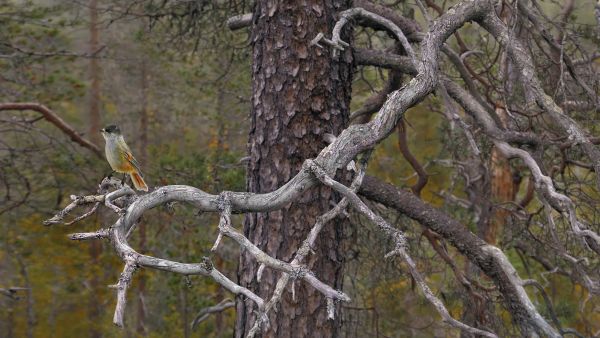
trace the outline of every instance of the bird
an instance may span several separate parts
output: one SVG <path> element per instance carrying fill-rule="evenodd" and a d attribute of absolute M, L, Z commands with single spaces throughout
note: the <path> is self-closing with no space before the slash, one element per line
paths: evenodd
<path fill-rule="evenodd" d="M 106 158 L 114 172 L 129 174 L 135 188 L 141 191 L 148 191 L 148 187 L 143 178 L 138 161 L 134 158 L 130 149 L 126 143 L 122 134 L 118 126 L 114 125 L 110 125 L 100 130 L 105 141 L 105 150 Z M 124 175 L 123 183 L 124 183 L 126 176 Z"/>

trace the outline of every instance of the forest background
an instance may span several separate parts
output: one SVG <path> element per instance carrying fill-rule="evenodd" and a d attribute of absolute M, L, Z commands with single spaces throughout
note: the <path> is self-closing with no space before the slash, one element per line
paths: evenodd
<path fill-rule="evenodd" d="M 183 183 L 209 192 L 244 191 L 251 90 L 251 51 L 248 29 L 232 31 L 225 24 L 229 17 L 251 11 L 253 4 L 243 1 L 22 1 L 0 0 L 0 103 L 33 102 L 48 107 L 84 137 L 103 148 L 99 129 L 107 124 L 118 123 L 141 166 L 150 187 Z M 66 234 L 94 230 L 116 218 L 105 210 L 77 224 L 45 227 L 42 222 L 70 202 L 70 195 L 91 194 L 110 169 L 104 158 L 70 140 L 64 133 L 31 110 L 0 110 L 0 288 L 24 288 L 0 297 L 0 337 L 117 337 L 124 336 L 173 337 L 230 337 L 236 316 L 233 308 L 220 312 L 192 328 L 191 324 L 199 311 L 232 296 L 211 280 L 143 269 L 137 272 L 131 288 L 125 329 L 112 325 L 115 291 L 107 286 L 117 282 L 122 264 L 107 242 L 72 242 Z M 382 260 L 388 239 L 360 225 L 367 221 L 352 213 L 344 285 L 354 301 L 342 310 L 344 336 L 457 336 L 459 331 L 449 331 L 396 262 Z M 444 116 L 442 98 L 431 97 L 406 113 L 407 143 L 418 161 L 426 166 L 429 181 L 420 195 L 425 201 L 452 214 L 476 233 L 476 222 L 460 202 L 466 198 L 460 173 L 448 167 L 446 159 L 459 155 L 466 143 Z M 208 254 L 217 234 L 218 215 L 198 212 L 177 204 L 159 207 L 142 217 L 143 226 L 131 241 L 142 253 L 195 263 Z M 531 276 L 541 281 L 563 326 L 594 334 L 600 330 L 600 301 L 564 275 L 548 274 L 516 247 L 513 232 L 496 239 L 521 276 Z M 465 310 L 451 270 L 415 230 L 416 245 L 411 250 L 432 289 L 444 300 L 453 317 L 460 318 Z M 411 188 L 418 178 L 399 150 L 397 135 L 392 135 L 376 149 L 367 172 L 399 187 Z M 351 112 L 357 110 L 386 84 L 389 74 L 373 67 L 359 67 L 353 75 Z M 576 31 L 594 28 L 593 1 L 579 1 L 570 15 L 568 28 Z M 239 248 L 229 242 L 213 260 L 217 267 L 235 281 Z M 358 27 L 357 44 L 382 49 L 393 45 L 385 33 Z M 402 229 L 416 228 L 414 221 L 374 203 L 373 207 Z M 390 1 L 383 4 L 424 22 L 414 1 Z M 542 294 L 532 287 L 529 292 L 540 312 L 550 317 Z M 544 8 L 553 16 L 562 10 L 560 2 L 543 1 Z M 462 37 L 470 44 L 480 38 L 466 27 Z M 504 313 L 499 320 L 510 326 L 510 319 Z M 234 216 L 234 223 L 241 225 L 243 216 Z M 518 196 L 527 194 L 523 187 Z"/>

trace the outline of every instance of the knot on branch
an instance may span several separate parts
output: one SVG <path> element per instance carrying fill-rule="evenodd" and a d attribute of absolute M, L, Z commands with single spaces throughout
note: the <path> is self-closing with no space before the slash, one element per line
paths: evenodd
<path fill-rule="evenodd" d="M 123 186 L 123 182 L 120 180 L 116 178 L 109 176 L 110 177 L 105 177 L 98 186 L 98 192 L 103 194 L 108 192 L 112 187 L 116 190 L 117 190 Z"/>
<path fill-rule="evenodd" d="M 303 266 L 294 266 L 291 272 L 289 273 L 290 277 L 290 278 L 295 279 L 303 278 L 307 273 L 311 273 L 309 269 L 307 267 Z"/>
<path fill-rule="evenodd" d="M 230 226 L 231 222 L 230 218 L 231 214 L 231 193 L 226 191 L 220 194 L 217 200 L 217 208 L 221 213 L 218 227 L 219 229 L 219 233 L 211 250 L 213 253 L 217 250 L 220 243 L 224 234 L 227 234 L 231 231 Z"/>
<path fill-rule="evenodd" d="M 313 174 L 317 178 L 321 181 L 326 180 L 324 179 L 329 178 L 324 169 L 319 165 L 312 159 L 307 159 L 303 164 L 303 169 Z"/>
<path fill-rule="evenodd" d="M 130 263 L 127 263 L 124 269 L 119 278 L 116 288 L 121 291 L 122 290 L 126 290 L 127 286 L 128 287 L 132 280 L 133 274 L 137 271 L 138 267 L 138 265 L 134 262 Z"/>
<path fill-rule="evenodd" d="M 407 240 L 403 233 L 399 230 L 394 228 L 391 228 L 392 233 L 391 236 L 393 239 L 395 243 L 395 247 L 394 251 L 402 250 L 407 249 L 408 245 Z"/>
<path fill-rule="evenodd" d="M 269 328 L 270 326 L 270 322 L 268 318 L 267 312 L 262 310 L 256 311 L 257 310 L 253 311 L 257 318 L 255 324 L 249 332 L 247 336 L 247 338 L 253 338 L 258 334 L 259 330 L 263 329 L 265 330 Z"/>
<path fill-rule="evenodd" d="M 203 258 L 202 256 L 202 260 L 200 264 L 205 270 L 209 271 L 209 272 L 213 270 L 214 267 L 212 262 L 209 257 L 204 256 Z"/>
<path fill-rule="evenodd" d="M 219 196 L 217 200 L 217 209 L 221 212 L 226 212 L 231 209 L 231 192 L 227 191 L 223 191 Z"/>

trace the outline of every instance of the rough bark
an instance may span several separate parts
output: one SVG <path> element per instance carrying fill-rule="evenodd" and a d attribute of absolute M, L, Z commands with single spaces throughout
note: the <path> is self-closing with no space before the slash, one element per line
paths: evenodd
<path fill-rule="evenodd" d="M 349 52 L 344 52 L 338 60 L 333 59 L 328 50 L 312 47 L 309 42 L 318 34 L 330 32 L 335 24 L 334 14 L 348 6 L 347 0 L 311 0 L 302 6 L 294 1 L 258 1 L 255 9 L 253 31 L 253 76 L 252 123 L 247 151 L 251 157 L 248 168 L 247 187 L 249 192 L 260 193 L 272 191 L 282 186 L 299 172 L 305 159 L 315 157 L 326 144 L 323 140 L 324 133 L 339 134 L 348 123 L 351 75 L 351 57 Z M 305 192 L 298 201 L 276 212 L 247 214 L 243 232 L 253 243 L 270 255 L 289 262 L 308 233 L 317 216 L 326 212 L 335 198 L 329 187 L 319 187 Z M 296 293 L 304 296 L 293 301 L 291 293 L 284 294 L 278 312 L 270 312 L 270 328 L 264 334 L 270 337 L 308 336 L 317 337 L 335 336 L 339 321 L 327 320 L 327 304 L 325 298 L 317 291 L 301 282 L 296 282 Z M 340 249 L 341 221 L 335 220 L 324 229 L 314 249 L 318 253 L 305 262 L 318 278 L 337 289 L 341 288 L 343 256 Z M 240 285 L 247 287 L 263 298 L 270 297 L 280 273 L 265 269 L 259 284 L 255 278 L 259 264 L 247 254 L 242 254 L 239 271 Z M 237 310 L 236 337 L 243 337 L 254 323 L 253 305 L 238 297 Z"/>

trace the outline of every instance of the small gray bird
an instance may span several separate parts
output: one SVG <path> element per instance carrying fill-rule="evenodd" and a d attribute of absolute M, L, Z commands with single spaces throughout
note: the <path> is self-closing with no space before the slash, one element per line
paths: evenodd
<path fill-rule="evenodd" d="M 106 142 L 105 149 L 106 157 L 112 169 L 117 172 L 122 173 L 129 174 L 132 180 L 134 186 L 137 190 L 148 191 L 148 187 L 143 178 L 138 162 L 133 156 L 121 133 L 120 129 L 115 125 L 110 125 L 100 130 Z"/>

